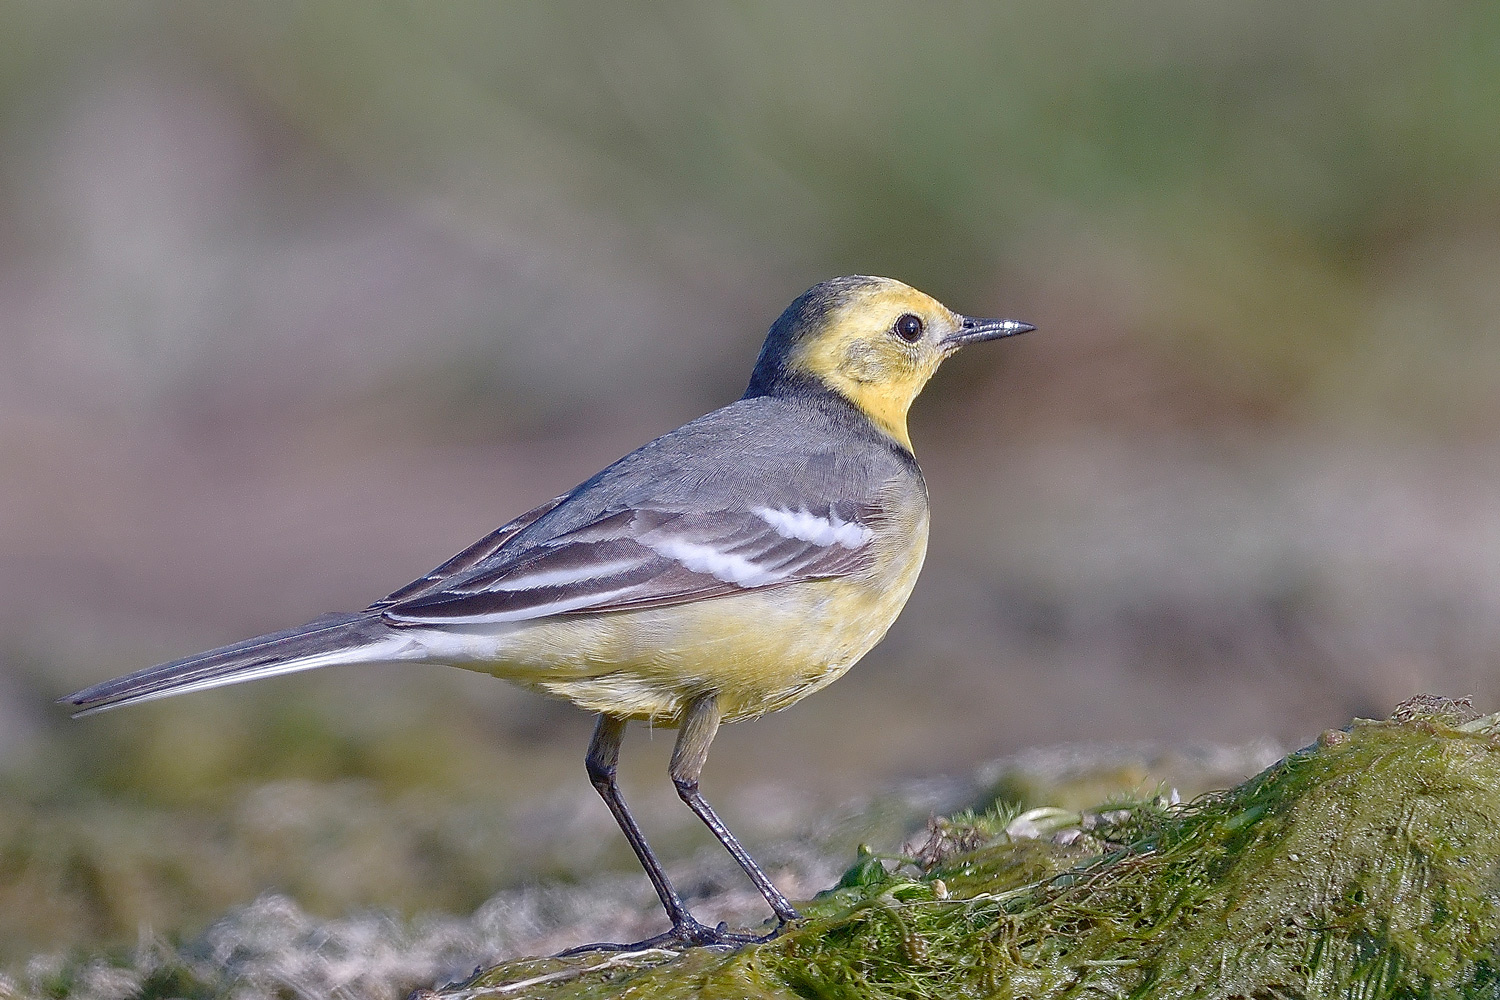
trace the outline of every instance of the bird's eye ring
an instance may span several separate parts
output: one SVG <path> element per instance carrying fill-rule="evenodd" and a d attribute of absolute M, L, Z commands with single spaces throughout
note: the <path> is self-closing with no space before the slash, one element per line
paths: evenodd
<path fill-rule="evenodd" d="M 893 330 L 897 336 L 908 343 L 916 343 L 922 336 L 924 329 L 923 319 L 913 314 L 907 313 L 900 316 L 893 325 Z"/>

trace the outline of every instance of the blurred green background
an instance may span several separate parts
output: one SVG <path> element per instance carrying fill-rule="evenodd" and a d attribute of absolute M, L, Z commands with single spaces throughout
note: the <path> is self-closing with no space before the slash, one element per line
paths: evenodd
<path fill-rule="evenodd" d="M 465 911 L 502 886 L 632 863 L 582 774 L 589 719 L 486 678 L 437 669 L 327 671 L 69 722 L 50 700 L 86 683 L 379 597 L 638 444 L 739 394 L 768 323 L 803 288 L 837 273 L 887 273 L 968 312 L 1035 322 L 1038 333 L 967 354 L 940 374 L 912 418 L 935 509 L 925 578 L 887 642 L 839 684 L 783 714 L 722 733 L 704 785 L 729 816 L 770 837 L 787 818 L 906 776 L 958 771 L 1029 745 L 1088 741 L 1301 739 L 1426 689 L 1500 706 L 1500 5 L 1456 2 L 868 4 L 21 3 L 0 5 L 0 963 L 37 951 L 128 945 L 141 925 L 189 935 L 224 908 L 273 887 L 326 915 L 366 906 Z M 631 732 L 625 778 L 667 853 L 703 844 L 662 774 L 670 741 Z"/>

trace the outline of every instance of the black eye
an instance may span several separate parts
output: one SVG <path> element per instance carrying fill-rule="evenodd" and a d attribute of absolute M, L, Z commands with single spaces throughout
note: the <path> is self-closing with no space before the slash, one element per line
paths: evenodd
<path fill-rule="evenodd" d="M 894 324 L 893 330 L 900 338 L 909 343 L 915 343 L 921 338 L 924 328 L 921 318 L 913 314 L 907 313 L 899 317 Z"/>

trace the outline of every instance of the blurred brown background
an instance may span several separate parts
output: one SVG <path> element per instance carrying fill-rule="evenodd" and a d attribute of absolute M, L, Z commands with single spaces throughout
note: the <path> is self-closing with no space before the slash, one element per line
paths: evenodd
<path fill-rule="evenodd" d="M 1362 4 L 767 4 L 49 3 L 0 6 L 0 767 L 1 910 L 34 909 L 0 928 L 0 953 L 130 939 L 142 919 L 171 931 L 270 886 L 314 906 L 472 907 L 499 883 L 547 875 L 505 868 L 516 838 L 470 845 L 397 884 L 354 871 L 336 892 L 266 863 L 223 887 L 168 858 L 173 844 L 239 836 L 218 818 L 272 789 L 362 789 L 377 825 L 473 805 L 472 830 L 541 800 L 629 868 L 582 773 L 589 719 L 488 679 L 440 669 L 332 671 L 184 698 L 74 724 L 49 702 L 79 685 L 377 598 L 647 439 L 739 394 L 767 325 L 794 295 L 829 275 L 878 272 L 910 281 L 961 311 L 1033 321 L 1039 333 L 969 353 L 941 373 L 912 419 L 935 510 L 924 580 L 888 640 L 836 686 L 780 715 L 723 733 L 705 778 L 708 791 L 761 816 L 912 775 L 958 771 L 1023 746 L 1078 741 L 1302 739 L 1427 689 L 1500 706 L 1500 5 L 1383 0 Z M 678 810 L 662 774 L 668 741 L 637 733 L 624 752 L 637 799 Z"/>

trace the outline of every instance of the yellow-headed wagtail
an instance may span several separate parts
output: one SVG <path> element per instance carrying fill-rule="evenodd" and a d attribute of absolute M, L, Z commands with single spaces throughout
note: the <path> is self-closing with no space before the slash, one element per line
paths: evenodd
<path fill-rule="evenodd" d="M 599 714 L 586 759 L 587 772 L 641 861 L 671 919 L 671 929 L 648 943 L 711 944 L 754 940 L 695 921 L 649 847 L 615 784 L 616 761 L 628 720 L 679 727 L 669 772 L 681 796 L 750 877 L 783 925 L 799 916 L 699 793 L 699 778 L 718 726 L 783 708 L 837 679 L 887 632 L 914 587 L 928 543 L 928 500 L 905 424 L 909 406 L 942 361 L 963 346 L 1032 330 L 1025 322 L 968 318 L 891 278 L 853 276 L 824 281 L 797 298 L 773 324 L 743 397 L 639 448 L 568 493 L 513 520 L 429 573 L 359 612 L 328 614 L 301 627 L 257 637 L 102 683 L 62 699 L 86 713 L 221 685 L 337 664 L 406 661 L 439 662 L 494 674 Z"/>

